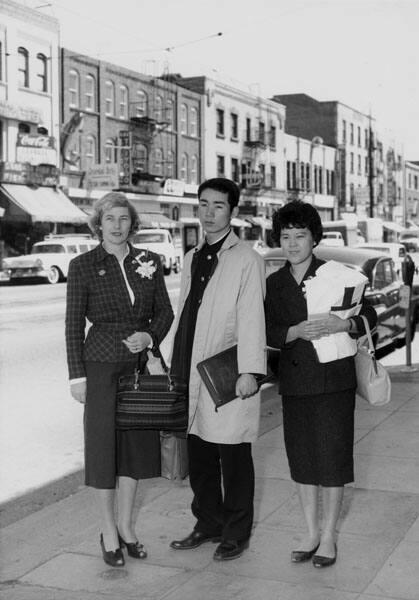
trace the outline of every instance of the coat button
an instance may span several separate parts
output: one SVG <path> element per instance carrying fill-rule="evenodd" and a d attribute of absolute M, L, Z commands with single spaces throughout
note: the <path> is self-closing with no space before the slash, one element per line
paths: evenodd
<path fill-rule="evenodd" d="M 294 359 L 292 362 L 293 367 L 294 366 L 297 366 L 298 365 L 298 361 Z"/>

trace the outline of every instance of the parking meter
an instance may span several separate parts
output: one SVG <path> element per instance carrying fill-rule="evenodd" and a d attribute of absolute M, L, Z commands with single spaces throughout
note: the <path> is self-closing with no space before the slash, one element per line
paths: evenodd
<path fill-rule="evenodd" d="M 409 254 L 406 255 L 402 263 L 402 278 L 405 285 L 412 287 L 413 279 L 415 271 L 415 264 L 413 260 Z"/>

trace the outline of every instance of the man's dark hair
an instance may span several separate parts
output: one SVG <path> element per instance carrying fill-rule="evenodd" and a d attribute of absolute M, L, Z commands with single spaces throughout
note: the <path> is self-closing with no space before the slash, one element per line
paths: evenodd
<path fill-rule="evenodd" d="M 315 207 L 308 203 L 298 200 L 294 200 L 289 202 L 275 212 L 272 217 L 273 227 L 271 237 L 280 247 L 280 238 L 281 230 L 287 228 L 308 228 L 312 235 L 316 246 L 322 238 L 323 232 L 323 228 L 319 214 Z"/>
<path fill-rule="evenodd" d="M 228 200 L 230 207 L 231 212 L 238 204 L 240 197 L 240 190 L 236 183 L 229 179 L 225 178 L 211 178 L 201 183 L 198 189 L 198 200 L 200 197 L 202 192 L 206 189 L 210 189 L 218 191 L 227 194 Z"/>

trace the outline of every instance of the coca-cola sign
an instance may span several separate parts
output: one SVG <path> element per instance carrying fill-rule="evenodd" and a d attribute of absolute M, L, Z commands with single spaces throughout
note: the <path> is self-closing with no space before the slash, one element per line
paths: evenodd
<path fill-rule="evenodd" d="M 17 142 L 17 146 L 31 147 L 36 148 L 55 148 L 55 138 L 51 136 L 42 135 L 26 134 L 18 134 Z"/>

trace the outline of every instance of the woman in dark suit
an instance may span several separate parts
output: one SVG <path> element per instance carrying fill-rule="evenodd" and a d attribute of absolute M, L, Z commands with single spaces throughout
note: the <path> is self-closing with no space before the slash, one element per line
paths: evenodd
<path fill-rule="evenodd" d="M 318 213 L 312 205 L 299 201 L 291 201 L 273 215 L 273 238 L 282 248 L 287 259 L 287 264 L 267 278 L 266 311 L 267 343 L 271 346 L 280 348 L 278 377 L 283 406 L 284 439 L 292 478 L 296 484 L 307 527 L 307 534 L 291 555 L 292 562 L 303 562 L 311 559 L 315 567 L 323 567 L 333 565 L 337 557 L 336 530 L 345 484 L 353 481 L 353 446 L 356 381 L 354 361 L 352 356 L 326 363 L 319 363 L 312 341 L 333 333 L 346 332 L 354 338 L 366 333 L 360 316 L 344 319 L 332 314 L 319 321 L 308 321 L 307 305 L 304 293 L 304 281 L 315 275 L 317 268 L 325 263 L 313 255 L 312 251 L 322 238 L 322 224 Z M 371 328 L 376 325 L 376 314 L 373 308 L 363 305 L 360 314 L 365 315 Z M 318 515 L 319 488 L 322 494 L 323 523 L 321 528 Z"/>
<path fill-rule="evenodd" d="M 160 476 L 160 452 L 159 431 L 115 431 L 115 402 L 118 379 L 122 374 L 132 373 L 140 352 L 145 357 L 147 348 L 159 345 L 166 335 L 173 320 L 173 313 L 164 280 L 159 256 L 150 252 L 137 250 L 128 243 L 128 239 L 139 227 L 138 215 L 123 193 L 110 192 L 96 203 L 90 221 L 90 226 L 101 242 L 95 249 L 71 260 L 67 286 L 66 339 L 71 395 L 85 405 L 84 422 L 85 444 L 85 484 L 94 488 L 101 517 L 100 542 L 105 563 L 120 567 L 125 563 L 121 548 L 126 547 L 129 555 L 135 558 L 146 558 L 146 551 L 136 538 L 132 516 L 138 479 Z M 118 524 L 115 518 L 115 488 L 118 488 Z M 92 324 L 85 336 L 86 321 Z"/>

